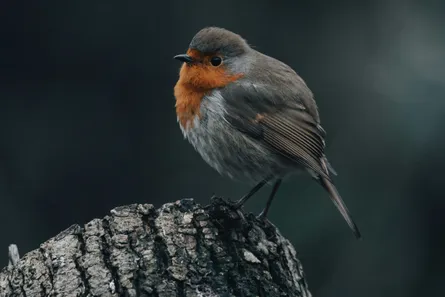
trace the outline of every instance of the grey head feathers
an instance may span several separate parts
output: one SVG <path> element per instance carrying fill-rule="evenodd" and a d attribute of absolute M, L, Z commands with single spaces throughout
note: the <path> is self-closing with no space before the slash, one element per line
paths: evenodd
<path fill-rule="evenodd" d="M 222 28 L 216 27 L 207 27 L 200 30 L 193 38 L 189 46 L 190 49 L 194 49 L 199 51 L 203 53 L 213 53 L 218 52 L 227 57 L 234 57 L 239 56 L 249 51 L 250 48 L 246 41 L 239 35 L 228 30 Z"/>

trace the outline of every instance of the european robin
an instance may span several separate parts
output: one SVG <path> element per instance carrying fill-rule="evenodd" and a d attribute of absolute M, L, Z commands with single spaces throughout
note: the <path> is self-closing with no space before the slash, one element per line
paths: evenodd
<path fill-rule="evenodd" d="M 256 185 L 233 205 L 239 208 L 263 186 L 270 183 L 273 187 L 264 209 L 258 217 L 265 220 L 273 199 L 284 177 L 295 172 L 308 172 L 317 182 L 323 186 L 357 238 L 361 237 L 360 233 L 339 193 L 334 185 L 332 178 L 336 173 L 324 154 L 326 131 L 321 127 L 319 113 L 313 94 L 304 81 L 292 68 L 280 61 L 251 48 L 241 36 L 223 28 L 208 27 L 201 30 L 193 37 L 185 54 L 175 55 L 175 59 L 183 62 L 180 71 L 179 78 L 174 88 L 177 118 L 183 134 L 207 163 L 221 174 L 237 179 L 246 181 Z"/>

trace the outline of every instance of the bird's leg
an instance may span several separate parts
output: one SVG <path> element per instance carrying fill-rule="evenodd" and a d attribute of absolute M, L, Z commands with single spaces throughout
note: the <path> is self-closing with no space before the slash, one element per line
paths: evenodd
<path fill-rule="evenodd" d="M 277 179 L 275 183 L 267 201 L 266 206 L 263 211 L 259 214 L 257 218 L 261 220 L 262 220 L 266 219 L 267 215 L 268 212 L 271 205 L 272 201 L 280 186 L 282 181 L 282 179 Z"/>
<path fill-rule="evenodd" d="M 233 205 L 235 209 L 237 209 L 243 206 L 247 201 L 250 198 L 268 182 L 271 179 L 268 177 L 259 182 L 256 186 L 252 188 L 249 192 L 236 202 Z"/>

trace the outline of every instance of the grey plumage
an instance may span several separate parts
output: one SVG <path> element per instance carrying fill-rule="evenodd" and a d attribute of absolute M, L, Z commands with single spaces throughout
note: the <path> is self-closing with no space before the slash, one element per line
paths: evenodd
<path fill-rule="evenodd" d="M 221 173 L 236 179 L 246 180 L 257 183 L 272 175 L 278 180 L 294 172 L 305 170 L 327 190 L 335 204 L 357 237 L 360 237 L 360 232 L 351 217 L 331 178 L 331 174 L 336 174 L 324 155 L 326 131 L 321 127 L 319 112 L 312 93 L 304 81 L 294 70 L 284 63 L 257 51 L 248 46 L 247 42 L 238 35 L 227 30 L 213 27 L 203 29 L 195 35 L 189 47 L 204 53 L 217 53 L 223 56 L 225 68 L 231 74 L 244 73 L 243 77 L 222 88 L 214 89 L 202 99 L 200 110 L 201 117 L 194 117 L 192 128 L 187 129 L 181 128 L 185 136 L 208 164 Z"/>
<path fill-rule="evenodd" d="M 239 56 L 250 50 L 250 48 L 246 41 L 239 35 L 227 30 L 221 28 L 213 27 L 208 27 L 199 31 L 193 38 L 190 43 L 189 48 L 191 49 L 195 49 L 203 53 L 212 53 L 219 52 L 226 57 L 232 57 Z"/>

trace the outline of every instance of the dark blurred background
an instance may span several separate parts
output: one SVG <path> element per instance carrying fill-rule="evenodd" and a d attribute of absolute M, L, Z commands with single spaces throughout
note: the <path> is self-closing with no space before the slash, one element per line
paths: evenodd
<path fill-rule="evenodd" d="M 364 235 L 364 240 L 356 241 L 325 192 L 307 177 L 293 177 L 284 184 L 270 212 L 270 219 L 295 246 L 302 260 L 313 296 L 445 297 L 445 200 L 443 196 L 445 155 L 445 1 L 262 1 L 227 0 L 220 2 L 196 1 L 109 1 L 0 1 L 0 233 L 1 266 L 7 265 L 7 244 L 17 243 L 22 254 L 38 248 L 39 244 L 74 223 L 84 223 L 107 214 L 112 207 L 133 203 L 152 203 L 156 206 L 182 198 L 192 197 L 205 204 L 213 193 L 236 199 L 249 190 L 249 186 L 221 177 L 207 165 L 183 138 L 176 121 L 173 92 L 180 65 L 172 56 L 184 52 L 194 34 L 203 27 L 213 25 L 224 27 L 240 34 L 259 50 L 289 64 L 303 77 L 316 96 L 324 128 L 328 131 L 327 154 L 339 174 L 336 183 Z M 247 204 L 247 211 L 259 212 L 264 205 L 270 187 Z"/>

